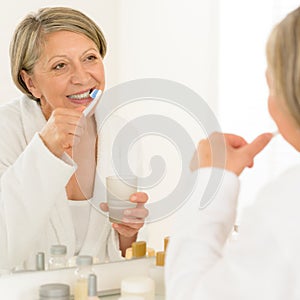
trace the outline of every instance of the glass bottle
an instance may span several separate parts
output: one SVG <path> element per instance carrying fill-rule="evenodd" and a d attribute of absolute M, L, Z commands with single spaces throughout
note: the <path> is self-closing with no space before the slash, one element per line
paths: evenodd
<path fill-rule="evenodd" d="M 48 263 L 48 269 L 50 270 L 64 268 L 67 266 L 67 259 L 66 255 L 67 253 L 67 249 L 65 245 L 52 245 L 50 249 L 50 257 Z"/>
<path fill-rule="evenodd" d="M 91 256 L 85 255 L 81 255 L 77 257 L 76 262 L 77 267 L 75 271 L 75 275 L 74 296 L 74 300 L 86 300 L 88 296 L 88 278 L 90 274 L 94 274 L 93 265 L 93 257 Z"/>

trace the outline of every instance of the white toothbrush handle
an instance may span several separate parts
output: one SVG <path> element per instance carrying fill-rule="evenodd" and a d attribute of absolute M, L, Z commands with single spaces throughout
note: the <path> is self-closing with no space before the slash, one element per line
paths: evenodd
<path fill-rule="evenodd" d="M 89 105 L 84 109 L 83 113 L 86 118 L 95 106 L 96 106 L 100 99 L 102 94 L 102 91 L 100 90 L 99 89 L 95 97 Z"/>

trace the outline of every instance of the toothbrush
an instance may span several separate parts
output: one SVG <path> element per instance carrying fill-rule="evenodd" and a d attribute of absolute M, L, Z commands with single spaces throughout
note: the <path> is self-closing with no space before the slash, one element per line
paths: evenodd
<path fill-rule="evenodd" d="M 102 94 L 102 90 L 99 90 L 95 89 L 90 93 L 90 97 L 94 99 L 92 101 L 83 111 L 83 113 L 85 117 L 88 117 L 93 108 L 97 105 L 100 100 Z"/>

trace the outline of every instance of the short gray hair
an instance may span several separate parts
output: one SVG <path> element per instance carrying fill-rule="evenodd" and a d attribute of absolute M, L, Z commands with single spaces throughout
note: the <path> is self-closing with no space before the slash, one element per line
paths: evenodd
<path fill-rule="evenodd" d="M 105 56 L 107 48 L 106 40 L 102 32 L 96 23 L 91 19 L 80 11 L 66 7 L 49 7 L 40 9 L 35 13 L 30 13 L 20 22 L 15 31 L 11 41 L 10 50 L 11 76 L 18 89 L 32 99 L 37 100 L 28 89 L 21 76 L 21 71 L 25 70 L 28 74 L 32 74 L 34 66 L 41 54 L 46 34 L 49 33 L 63 30 L 83 34 L 93 41 L 96 45 L 102 58 Z"/>

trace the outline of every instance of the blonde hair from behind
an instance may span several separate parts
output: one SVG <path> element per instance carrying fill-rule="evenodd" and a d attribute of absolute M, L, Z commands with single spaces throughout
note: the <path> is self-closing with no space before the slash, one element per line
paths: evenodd
<path fill-rule="evenodd" d="M 266 51 L 268 66 L 276 94 L 285 100 L 285 105 L 296 122 L 300 127 L 300 7 L 290 13 L 279 23 L 275 26 L 270 35 L 266 47 Z"/>
<path fill-rule="evenodd" d="M 20 74 L 23 69 L 29 74 L 32 74 L 33 69 L 42 52 L 45 39 L 45 35 L 49 33 L 63 30 L 83 34 L 93 41 L 96 45 L 102 58 L 105 56 L 107 48 L 106 40 L 101 30 L 94 21 L 80 11 L 66 7 L 49 7 L 45 8 L 42 8 L 35 13 L 28 14 L 19 24 L 15 30 L 11 41 L 10 50 L 11 76 L 18 89 L 32 99 L 37 100 L 28 89 Z"/>

